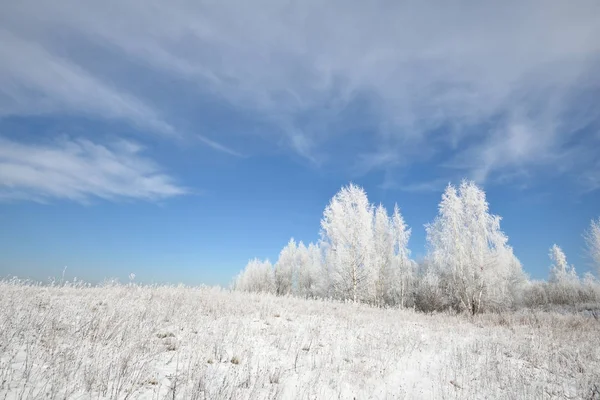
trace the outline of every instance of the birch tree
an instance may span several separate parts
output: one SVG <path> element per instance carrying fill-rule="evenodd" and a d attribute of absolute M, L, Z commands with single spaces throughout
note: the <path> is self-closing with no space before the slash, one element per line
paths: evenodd
<path fill-rule="evenodd" d="M 327 244 L 326 261 L 329 265 L 329 277 L 333 295 L 342 299 L 348 299 L 354 301 L 375 301 L 375 277 L 373 261 L 373 207 L 369 202 L 365 191 L 360 187 L 350 184 L 339 191 L 331 200 L 324 212 L 321 224 L 321 231 L 322 241 Z"/>
<path fill-rule="evenodd" d="M 376 303 L 380 306 L 389 301 L 389 297 L 394 280 L 393 272 L 394 248 L 394 239 L 391 221 L 385 208 L 380 204 L 376 209 L 374 214 L 373 247 L 373 263 L 376 275 L 375 282 L 375 291 Z"/>
<path fill-rule="evenodd" d="M 485 304 L 492 305 L 499 294 L 506 291 L 511 271 L 515 266 L 514 262 L 504 262 L 512 257 L 501 257 L 506 254 L 512 254 L 512 250 L 507 245 L 507 237 L 500 229 L 500 217 L 489 213 L 489 206 L 483 191 L 472 182 L 463 180 L 458 189 L 449 184 L 444 192 L 437 217 L 432 224 L 426 225 L 428 250 L 428 256 L 433 267 L 443 279 L 447 279 L 448 294 L 454 301 L 456 307 L 473 313 L 480 312 Z"/>
<path fill-rule="evenodd" d="M 281 251 L 277 262 L 274 268 L 274 276 L 275 290 L 277 295 L 284 295 L 291 294 L 295 285 L 295 277 L 299 262 L 298 257 L 298 248 L 293 238 L 288 243 Z"/>
<path fill-rule="evenodd" d="M 411 235 L 411 230 L 406 224 L 397 204 L 395 204 L 392 219 L 391 234 L 392 232 L 393 262 L 392 286 L 388 294 L 390 301 L 395 304 L 399 304 L 402 308 L 406 306 L 411 294 L 413 288 L 416 265 L 410 258 L 410 251 L 407 246 Z"/>
<path fill-rule="evenodd" d="M 451 281 L 451 296 L 456 297 L 459 303 L 466 309 L 471 307 L 472 289 L 467 288 L 473 284 L 467 281 L 469 276 L 467 268 L 466 251 L 464 247 L 464 236 L 461 232 L 464 216 L 464 210 L 456 188 L 449 184 L 443 194 L 442 199 L 438 207 L 438 215 L 434 221 L 426 226 L 428 253 L 428 275 L 436 275 L 442 280 Z M 434 278 L 429 280 L 433 282 Z"/>

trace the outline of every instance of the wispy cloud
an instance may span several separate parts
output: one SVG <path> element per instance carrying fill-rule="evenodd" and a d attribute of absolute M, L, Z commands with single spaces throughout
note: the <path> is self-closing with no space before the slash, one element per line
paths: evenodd
<path fill-rule="evenodd" d="M 242 157 L 242 154 L 228 147 L 221 144 L 210 139 L 200 135 L 196 135 L 196 137 L 199 141 L 212 148 L 230 155 L 238 157 Z"/>
<path fill-rule="evenodd" d="M 590 162 L 588 163 L 589 167 L 577 172 L 576 177 L 584 193 L 594 192 L 592 191 L 600 190 L 600 160 L 598 157 L 598 148 L 593 148 L 589 149 L 585 152 L 580 152 L 586 155 Z"/>
<path fill-rule="evenodd" d="M 0 53 L 4 61 L 0 67 L 1 112 L 24 113 L 59 106 L 73 110 L 106 114 L 169 131 L 183 117 L 137 86 L 184 81 L 198 97 L 226 101 L 235 109 L 272 126 L 272 143 L 284 143 L 289 149 L 314 162 L 324 160 L 361 164 L 354 168 L 379 169 L 398 168 L 424 158 L 435 158 L 440 174 L 461 173 L 482 180 L 519 170 L 544 165 L 552 171 L 552 159 L 561 158 L 583 129 L 599 124 L 597 94 L 600 90 L 600 3 L 595 0 L 566 1 L 512 0 L 493 3 L 459 2 L 364 2 L 339 0 L 288 2 L 261 0 L 250 3 L 239 0 L 182 2 L 115 0 L 99 3 L 61 0 L 37 3 L 35 8 L 19 2 L 5 2 L 0 8 Z M 131 65 L 156 73 L 156 82 L 132 83 L 127 78 Z M 362 140 L 340 152 L 339 148 L 353 124 L 361 124 Z M 212 148 L 236 155 L 226 134 L 204 140 Z M 96 64 L 95 55 L 85 51 L 91 45 L 110 50 L 115 57 Z M 570 173 L 590 166 L 582 161 L 570 163 Z M 587 144 L 599 145 L 597 136 Z"/>
<path fill-rule="evenodd" d="M 186 135 L 171 125 L 160 110 L 152 104 L 152 99 L 143 100 L 119 88 L 118 82 L 113 82 L 101 79 L 65 54 L 65 49 L 58 50 L 51 44 L 47 44 L 43 37 L 29 34 L 17 34 L 0 27 L 0 57 L 3 61 L 0 65 L 0 117 L 15 115 L 37 115 L 53 113 L 79 113 L 102 118 L 126 120 L 142 130 L 148 130 L 171 138 L 180 139 Z M 196 134 L 195 137 L 212 148 L 231 155 L 240 155 L 235 151 L 209 138 Z M 23 22 L 24 26 L 28 26 L 27 22 Z"/>
<path fill-rule="evenodd" d="M 400 190 L 408 192 L 442 192 L 446 186 L 450 183 L 448 180 L 442 179 L 435 179 L 437 180 L 416 183 L 408 184 L 401 186 Z"/>
<path fill-rule="evenodd" d="M 100 81 L 82 68 L 65 58 L 52 54 L 38 43 L 20 38 L 5 30 L 0 28 L 0 57 L 3 61 L 0 65 L 0 82 L 4 100 L 0 105 L 0 116 L 13 115 L 31 115 L 56 112 L 80 112 L 104 116 L 110 118 L 123 118 L 140 125 L 144 128 L 150 128 L 161 133 L 170 134 L 174 133 L 173 128 L 159 117 L 155 111 L 140 100 L 120 91 L 105 82 Z"/>
<path fill-rule="evenodd" d="M 27 144 L 0 138 L 0 199 L 23 199 L 39 201 L 46 201 L 50 199 L 67 199 L 79 202 L 87 202 L 94 198 L 113 200 L 128 199 L 155 200 L 185 194 L 187 190 L 177 184 L 153 162 L 142 156 L 142 148 L 137 144 L 126 141 L 120 141 L 107 145 L 101 145 L 85 139 L 76 139 L 62 138 L 47 144 Z"/>

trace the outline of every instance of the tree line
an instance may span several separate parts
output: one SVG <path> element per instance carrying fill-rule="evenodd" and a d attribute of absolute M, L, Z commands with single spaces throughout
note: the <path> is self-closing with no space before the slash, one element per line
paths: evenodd
<path fill-rule="evenodd" d="M 427 256 L 419 264 L 411 259 L 408 244 L 411 234 L 397 204 L 390 215 L 384 206 L 371 204 L 364 189 L 353 184 L 342 187 L 325 208 L 321 222 L 320 241 L 306 245 L 293 239 L 283 248 L 276 263 L 272 265 L 268 260 L 252 259 L 233 281 L 232 286 L 234 290 L 368 303 L 378 306 L 413 307 L 423 311 L 432 311 L 450 309 L 472 313 L 554 303 L 567 304 L 600 300 L 600 284 L 589 272 L 581 281 L 559 246 L 553 245 L 549 252 L 551 263 L 548 282 L 538 282 L 529 280 L 500 226 L 501 217 L 490 213 L 485 192 L 472 181 L 463 180 L 458 186 L 449 184 L 444 191 L 435 220 L 426 225 Z M 590 257 L 597 267 L 600 276 L 600 218 L 591 221 L 589 229 L 584 235 Z"/>

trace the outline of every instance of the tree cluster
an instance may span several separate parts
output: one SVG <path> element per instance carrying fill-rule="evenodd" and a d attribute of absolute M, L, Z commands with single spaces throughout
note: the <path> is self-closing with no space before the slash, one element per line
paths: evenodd
<path fill-rule="evenodd" d="M 457 186 L 449 184 L 442 196 L 437 217 L 425 227 L 427 235 L 427 256 L 419 263 L 411 260 L 408 245 L 411 232 L 396 204 L 390 215 L 384 206 L 371 204 L 364 189 L 353 184 L 343 187 L 331 200 L 324 211 L 321 223 L 320 241 L 307 245 L 292 239 L 282 250 L 276 263 L 272 266 L 269 261 L 251 260 L 235 279 L 232 286 L 236 290 L 299 296 L 309 298 L 317 297 L 367 303 L 379 306 L 413 307 L 425 311 L 452 309 L 471 313 L 551 303 L 572 303 L 584 299 L 600 299 L 597 281 L 590 275 L 580 282 L 573 266 L 569 266 L 561 248 L 555 244 L 550 251 L 551 265 L 548 282 L 529 282 L 500 225 L 501 217 L 490 213 L 485 192 L 473 182 L 464 180 Z M 591 258 L 600 268 L 600 219 L 593 221 L 585 236 Z"/>

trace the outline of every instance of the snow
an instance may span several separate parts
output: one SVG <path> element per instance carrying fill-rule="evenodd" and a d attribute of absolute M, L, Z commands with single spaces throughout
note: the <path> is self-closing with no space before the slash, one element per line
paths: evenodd
<path fill-rule="evenodd" d="M 235 292 L 213 288 L 193 288 L 178 286 L 111 285 L 102 287 L 66 286 L 46 287 L 0 281 L 0 399 L 222 399 L 297 399 L 539 398 L 590 398 L 600 390 L 600 323 L 593 318 L 580 315 L 524 310 L 512 313 L 476 315 L 424 314 L 408 310 L 374 308 L 365 305 Z"/>

